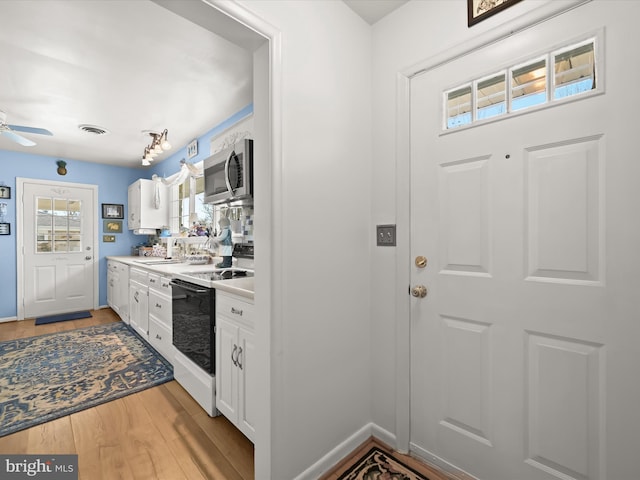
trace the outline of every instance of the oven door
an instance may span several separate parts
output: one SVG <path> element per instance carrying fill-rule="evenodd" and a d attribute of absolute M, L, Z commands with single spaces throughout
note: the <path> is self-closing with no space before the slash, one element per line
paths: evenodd
<path fill-rule="evenodd" d="M 173 298 L 172 302 L 173 344 L 178 350 L 205 371 L 211 374 L 215 373 L 215 356 L 214 352 L 215 344 L 214 330 L 215 326 L 215 289 L 204 287 L 175 279 L 171 281 Z"/>

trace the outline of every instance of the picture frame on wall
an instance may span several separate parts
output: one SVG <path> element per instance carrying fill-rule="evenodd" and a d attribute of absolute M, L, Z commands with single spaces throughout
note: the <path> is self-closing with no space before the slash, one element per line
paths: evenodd
<path fill-rule="evenodd" d="M 0 235 L 10 235 L 11 233 L 10 223 L 6 223 L 2 222 L 4 223 L 0 223 Z"/>
<path fill-rule="evenodd" d="M 468 28 L 488 18 L 521 1 L 522 0 L 467 0 Z"/>
<path fill-rule="evenodd" d="M 124 204 L 108 204 L 102 203 L 102 218 L 115 219 L 124 219 Z"/>
<path fill-rule="evenodd" d="M 112 243 L 116 241 L 116 239 L 115 235 L 103 235 L 103 242 L 108 243 Z"/>
<path fill-rule="evenodd" d="M 0 199 L 10 199 L 11 197 L 11 187 L 9 187 L 4 185 L 0 185 Z"/>
<path fill-rule="evenodd" d="M 120 220 L 104 220 L 103 223 L 103 233 L 107 233 L 111 234 L 116 233 L 122 233 L 122 226 L 123 222 Z"/>

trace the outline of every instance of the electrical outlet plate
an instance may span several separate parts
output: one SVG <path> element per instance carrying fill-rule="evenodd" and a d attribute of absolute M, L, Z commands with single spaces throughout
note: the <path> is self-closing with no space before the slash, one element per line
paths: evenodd
<path fill-rule="evenodd" d="M 377 225 L 376 232 L 377 246 L 396 246 L 396 224 L 389 224 L 387 225 Z"/>

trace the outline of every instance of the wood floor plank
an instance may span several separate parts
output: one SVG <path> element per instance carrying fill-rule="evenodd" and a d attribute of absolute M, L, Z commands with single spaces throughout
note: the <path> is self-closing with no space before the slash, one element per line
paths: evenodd
<path fill-rule="evenodd" d="M 28 434 L 27 451 L 42 454 L 75 454 L 75 444 L 69 415 L 61 418 L 42 424 L 33 427 L 27 430 Z"/>
<path fill-rule="evenodd" d="M 122 440 L 122 444 L 127 456 L 127 461 L 133 473 L 134 478 L 147 479 L 188 480 L 166 442 L 152 423 L 148 423 L 128 429 Z"/>
<path fill-rule="evenodd" d="M 169 446 L 180 463 L 182 469 L 189 475 L 196 471 L 204 478 L 208 480 L 243 480 L 239 473 L 207 437 L 202 430 L 190 428 L 188 433 L 170 442 Z"/>
<path fill-rule="evenodd" d="M 203 411 L 193 418 L 194 420 L 222 453 L 227 458 L 235 465 L 237 465 L 238 471 L 244 479 L 254 479 L 254 446 L 225 416 L 210 417 Z"/>
<path fill-rule="evenodd" d="M 4 454 L 24 454 L 29 453 L 28 446 L 29 429 L 27 429 L 4 436 L 0 438 L 0 452 Z"/>

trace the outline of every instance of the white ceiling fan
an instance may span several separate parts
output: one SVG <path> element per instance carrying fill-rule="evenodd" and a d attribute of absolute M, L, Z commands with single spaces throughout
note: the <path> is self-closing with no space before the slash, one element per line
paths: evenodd
<path fill-rule="evenodd" d="M 18 125 L 10 125 L 6 123 L 6 113 L 0 110 L 0 135 L 3 135 L 9 138 L 15 142 L 23 146 L 34 146 L 36 143 L 14 132 L 21 132 L 52 136 L 53 134 L 49 131 L 45 129 Z"/>

